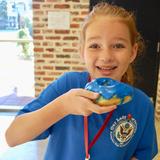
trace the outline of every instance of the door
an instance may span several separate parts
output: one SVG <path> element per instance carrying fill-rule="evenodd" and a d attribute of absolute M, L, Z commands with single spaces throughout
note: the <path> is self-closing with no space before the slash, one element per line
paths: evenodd
<path fill-rule="evenodd" d="M 159 11 L 160 5 L 159 0 L 151 0 L 153 1 L 147 0 L 140 0 L 142 1 L 136 0 L 106 0 L 106 2 L 118 5 L 123 7 L 129 10 L 134 12 L 136 17 L 138 31 L 140 32 L 144 39 L 146 44 L 146 49 L 142 56 L 139 59 L 135 65 L 136 73 L 137 73 L 137 77 L 135 85 L 137 87 L 144 91 L 148 96 L 152 97 L 155 105 L 156 99 L 157 88 L 158 78 L 158 73 L 159 69 L 160 59 L 159 47 L 158 42 L 160 42 L 160 20 L 158 19 L 158 15 L 160 15 L 160 9 Z M 103 0 L 90 0 L 90 10 L 91 10 L 93 6 L 102 1 Z"/>

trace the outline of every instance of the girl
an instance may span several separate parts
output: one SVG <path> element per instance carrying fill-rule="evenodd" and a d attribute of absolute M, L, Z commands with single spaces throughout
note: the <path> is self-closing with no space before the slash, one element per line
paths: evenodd
<path fill-rule="evenodd" d="M 99 106 L 93 102 L 99 95 L 93 92 L 85 90 L 84 88 L 89 79 L 93 79 L 101 77 L 106 77 L 132 84 L 133 80 L 133 74 L 131 65 L 142 48 L 141 38 L 137 31 L 133 15 L 122 8 L 104 3 L 97 4 L 86 19 L 82 28 L 81 55 L 86 65 L 87 72 L 72 72 L 66 73 L 52 83 L 33 101 L 24 107 L 19 113 L 6 132 L 6 140 L 11 147 L 32 140 L 46 139 L 49 135 L 49 142 L 44 160 L 82 160 L 86 159 L 101 160 L 128 160 L 132 159 L 147 160 L 151 160 L 157 153 L 157 149 L 156 136 L 154 124 L 154 109 L 152 104 L 147 95 L 138 89 L 134 88 L 134 93 L 133 100 L 121 106 Z M 114 111 L 103 131 L 93 145 L 88 145 L 94 138 L 96 134 L 104 123 L 107 115 L 114 110 Z M 84 117 L 88 116 L 88 128 L 84 128 Z"/>

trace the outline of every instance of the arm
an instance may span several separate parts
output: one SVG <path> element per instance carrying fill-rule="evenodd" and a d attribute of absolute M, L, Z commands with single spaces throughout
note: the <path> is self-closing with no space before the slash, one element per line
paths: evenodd
<path fill-rule="evenodd" d="M 48 104 L 40 109 L 36 111 L 17 116 L 14 121 L 13 121 L 9 127 L 6 132 L 6 140 L 9 146 L 15 146 L 24 143 L 33 139 L 43 132 L 45 130 L 62 118 L 66 115 L 65 114 L 63 111 L 63 106 L 59 108 L 57 107 L 59 107 L 56 100 Z M 54 105 L 54 107 L 51 106 Z"/>
<path fill-rule="evenodd" d="M 115 106 L 100 107 L 92 102 L 91 100 L 97 98 L 98 94 L 93 92 L 82 89 L 73 89 L 68 92 L 62 95 L 49 103 L 40 109 L 37 110 L 32 112 L 21 115 L 15 118 L 15 119 L 7 130 L 6 133 L 6 139 L 9 146 L 16 146 L 16 145 L 24 143 L 33 139 L 36 137 L 52 125 L 64 117 L 70 114 L 79 115 L 89 115 L 94 112 L 99 114 L 111 111 L 111 110 L 115 109 Z"/>

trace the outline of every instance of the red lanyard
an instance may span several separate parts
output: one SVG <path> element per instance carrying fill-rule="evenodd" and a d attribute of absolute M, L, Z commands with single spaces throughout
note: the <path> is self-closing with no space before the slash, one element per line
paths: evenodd
<path fill-rule="evenodd" d="M 88 159 L 90 158 L 89 151 L 98 139 L 106 127 L 109 121 L 110 120 L 114 110 L 112 111 L 107 115 L 103 124 L 97 133 L 94 137 L 92 141 L 91 141 L 89 145 L 88 140 L 88 117 L 86 116 L 84 116 L 84 138 L 85 146 L 86 160 L 90 160 Z"/>

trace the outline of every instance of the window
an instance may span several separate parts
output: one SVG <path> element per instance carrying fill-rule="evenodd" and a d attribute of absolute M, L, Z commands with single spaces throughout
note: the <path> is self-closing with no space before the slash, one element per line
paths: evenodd
<path fill-rule="evenodd" d="M 34 62 L 33 51 L 32 28 L 32 1 L 30 0 L 22 1 L 24 0 L 0 0 L 0 51 L 1 49 L 0 56 L 0 105 L 10 105 L 3 101 L 5 97 L 13 95 L 17 97 L 27 96 L 28 97 L 34 97 Z M 10 104 L 13 103 L 10 98 Z M 23 105 L 22 103 L 19 105 Z"/>

